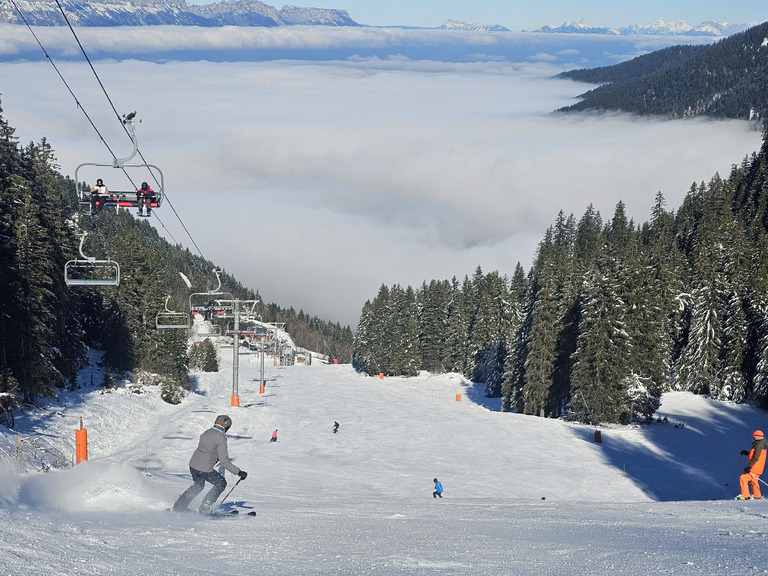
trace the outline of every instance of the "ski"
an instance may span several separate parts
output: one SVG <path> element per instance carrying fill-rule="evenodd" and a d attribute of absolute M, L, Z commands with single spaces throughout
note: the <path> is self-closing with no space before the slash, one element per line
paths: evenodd
<path fill-rule="evenodd" d="M 166 512 L 173 512 L 183 514 L 194 514 L 216 518 L 233 517 L 240 516 L 240 510 L 236 509 L 226 510 L 219 510 L 207 512 L 202 512 L 194 510 L 177 511 L 167 507 Z M 254 517 L 258 515 L 255 511 L 250 511 L 243 514 L 241 516 Z"/>
<path fill-rule="evenodd" d="M 214 512 L 212 512 L 208 515 L 215 518 L 222 517 L 233 517 L 240 516 L 240 510 L 236 509 L 232 509 L 230 510 L 221 510 Z M 257 513 L 254 511 L 249 511 L 249 512 L 242 514 L 242 516 L 255 517 Z"/>
<path fill-rule="evenodd" d="M 234 517 L 239 515 L 239 510 L 217 510 L 206 513 L 201 513 L 201 514 L 209 516 L 213 518 Z"/>

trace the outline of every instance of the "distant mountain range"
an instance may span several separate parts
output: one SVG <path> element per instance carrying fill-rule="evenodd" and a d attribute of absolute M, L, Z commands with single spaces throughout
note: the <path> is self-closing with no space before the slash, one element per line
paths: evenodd
<path fill-rule="evenodd" d="M 511 30 L 501 25 L 484 25 L 460 20 L 450 19 L 442 25 L 437 29 L 474 31 L 507 32 Z"/>
<path fill-rule="evenodd" d="M 70 24 L 78 26 L 123 26 L 178 25 L 210 27 L 227 26 L 256 26 L 271 27 L 293 25 L 359 26 L 349 15 L 346 10 L 314 8 L 304 8 L 288 5 L 278 10 L 257 0 L 224 1 L 206 5 L 187 4 L 184 0 L 59 0 Z M 38 26 L 57 26 L 66 24 L 55 0 L 16 0 L 16 4 L 24 15 L 24 21 L 11 3 L 0 4 L 0 23 L 22 24 L 27 23 Z"/>
<path fill-rule="evenodd" d="M 0 23 L 25 24 L 40 26 L 58 26 L 67 24 L 58 7 L 59 3 L 66 14 L 70 24 L 78 26 L 127 26 L 172 25 L 212 27 L 227 26 L 270 27 L 298 25 L 347 26 L 362 26 L 350 17 L 348 11 L 341 9 L 309 8 L 286 5 L 279 10 L 258 0 L 226 0 L 206 5 L 187 4 L 184 0 L 59 0 L 58 4 L 55 0 L 14 0 L 23 14 L 23 19 L 10 2 L 0 3 Z M 733 24 L 708 21 L 695 26 L 683 21 L 668 22 L 661 20 L 645 25 L 632 25 L 620 28 L 603 28 L 590 26 L 583 19 L 575 22 L 567 22 L 559 26 L 547 25 L 531 32 L 627 35 L 634 34 L 726 37 L 742 31 L 756 24 Z M 450 19 L 435 29 L 452 30 L 498 32 L 510 32 L 509 28 L 499 25 L 489 25 Z"/>
<path fill-rule="evenodd" d="M 610 28 L 594 27 L 582 20 L 574 22 L 567 22 L 559 26 L 547 25 L 532 32 L 559 33 L 599 34 L 620 35 L 668 35 L 725 37 L 745 30 L 757 24 L 753 23 L 742 24 L 722 23 L 713 20 L 704 22 L 695 27 L 684 21 L 665 22 L 662 18 L 650 24 L 642 25 L 631 25 L 620 28 Z"/>

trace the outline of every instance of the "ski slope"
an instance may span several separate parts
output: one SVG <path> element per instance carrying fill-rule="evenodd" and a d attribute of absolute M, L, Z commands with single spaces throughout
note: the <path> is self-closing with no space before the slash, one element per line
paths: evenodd
<path fill-rule="evenodd" d="M 602 444 L 595 443 L 595 428 L 561 421 L 498 412 L 498 401 L 482 398 L 482 391 L 456 374 L 381 379 L 357 374 L 347 365 L 266 366 L 266 390 L 260 394 L 258 356 L 240 355 L 239 407 L 232 407 L 232 348 L 221 347 L 219 373 L 194 373 L 195 391 L 176 407 L 162 402 L 158 388 L 148 387 L 140 395 L 122 387 L 104 394 L 82 374 L 84 388 L 17 417 L 19 433 L 0 431 L 0 530 L 0 574 L 275 574 L 404 574 L 768 574 L 768 501 L 734 502 L 745 458 L 738 451 L 749 447 L 754 428 L 768 428 L 766 413 L 749 407 L 717 403 L 685 393 L 665 394 L 659 416 L 668 418 L 665 424 L 601 428 Z M 234 463 L 250 474 L 233 490 L 223 507 L 257 511 L 257 517 L 212 518 L 166 511 L 190 482 L 187 463 L 201 433 L 223 412 L 233 417 L 228 450 Z M 44 473 L 35 469 L 58 454 L 74 459 L 75 430 L 81 417 L 88 431 L 89 461 Z M 433 477 L 439 478 L 445 489 L 443 500 L 432 499 Z M 237 479 L 227 472 L 228 492 Z M 278 429 L 278 443 L 269 442 L 273 429 Z"/>

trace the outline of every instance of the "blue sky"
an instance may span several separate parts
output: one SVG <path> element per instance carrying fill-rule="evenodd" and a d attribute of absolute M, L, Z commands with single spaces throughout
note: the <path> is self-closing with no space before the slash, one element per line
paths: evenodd
<path fill-rule="evenodd" d="M 580 2 L 569 0 L 545 0 L 522 2 L 495 0 L 476 0 L 471 2 L 464 0 L 385 0 L 299 0 L 290 2 L 294 5 L 346 9 L 354 20 L 362 24 L 381 26 L 393 25 L 435 27 L 440 25 L 450 18 L 465 20 L 485 24 L 500 24 L 512 30 L 532 30 L 547 24 L 556 24 L 583 19 L 593 26 L 618 27 L 630 24 L 646 24 L 661 18 L 667 20 L 685 20 L 694 25 L 707 20 L 736 23 L 759 22 L 768 19 L 768 4 L 751 0 L 735 0 L 728 2 L 721 0 L 646 0 L 642 2 L 617 2 L 613 0 L 584 0 Z M 280 8 L 284 3 L 262 0 L 267 4 Z M 191 3 L 211 3 L 206 0 L 190 0 Z"/>

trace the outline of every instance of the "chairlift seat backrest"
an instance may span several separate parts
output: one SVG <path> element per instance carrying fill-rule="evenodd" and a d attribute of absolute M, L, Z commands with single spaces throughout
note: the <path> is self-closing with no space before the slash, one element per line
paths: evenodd
<path fill-rule="evenodd" d="M 82 260 L 77 259 L 68 261 L 65 265 L 65 283 L 69 286 L 87 286 L 100 287 L 119 286 L 120 282 L 120 268 L 118 262 L 111 260 L 99 260 L 92 258 L 87 258 Z"/>

